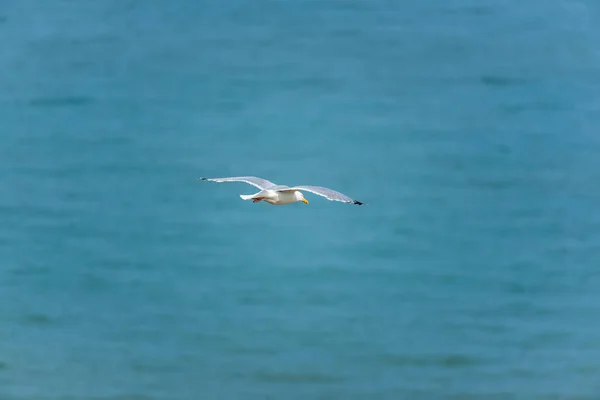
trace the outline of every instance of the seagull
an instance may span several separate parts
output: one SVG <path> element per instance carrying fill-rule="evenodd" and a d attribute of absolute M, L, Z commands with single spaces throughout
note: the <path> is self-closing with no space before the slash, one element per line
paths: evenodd
<path fill-rule="evenodd" d="M 279 185 L 262 178 L 251 176 L 244 176 L 242 177 L 206 178 L 203 177 L 198 179 L 205 181 L 222 182 L 243 182 L 261 189 L 258 193 L 251 195 L 239 195 L 244 200 L 252 200 L 254 204 L 262 201 L 274 205 L 284 205 L 299 202 L 310 204 L 304 197 L 302 191 L 310 192 L 326 198 L 332 201 L 336 201 L 358 205 L 364 205 L 364 203 L 354 200 L 343 194 L 328 188 L 317 186 L 309 186 L 303 185 L 290 187 L 283 185 Z"/>

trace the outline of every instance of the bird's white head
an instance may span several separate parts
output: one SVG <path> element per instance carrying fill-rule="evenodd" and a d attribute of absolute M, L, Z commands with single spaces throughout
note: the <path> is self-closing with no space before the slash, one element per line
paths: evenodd
<path fill-rule="evenodd" d="M 297 191 L 293 193 L 297 202 L 302 202 L 306 204 L 309 204 L 308 200 L 306 200 L 301 192 Z"/>

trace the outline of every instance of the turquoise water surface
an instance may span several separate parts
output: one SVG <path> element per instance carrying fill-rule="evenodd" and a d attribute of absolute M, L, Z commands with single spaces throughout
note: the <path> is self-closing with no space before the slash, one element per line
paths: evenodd
<path fill-rule="evenodd" d="M 7 0 L 0 11 L 0 400 L 384 399 L 479 400 L 600 400 L 600 3 L 590 0 L 389 1 L 385 0 L 127 1 Z M 245 184 L 200 182 L 198 176 L 258 175 L 281 184 L 311 184 L 331 187 L 369 204 L 363 207 L 331 202 L 307 193 L 310 203 L 279 207 L 242 201 L 238 195 L 256 192 Z"/>

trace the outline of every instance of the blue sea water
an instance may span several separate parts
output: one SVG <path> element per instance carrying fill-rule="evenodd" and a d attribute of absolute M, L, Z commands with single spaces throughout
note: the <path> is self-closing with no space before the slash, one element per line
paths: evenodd
<path fill-rule="evenodd" d="M 6 0 L 0 9 L 0 400 L 381 399 L 462 399 L 600 400 L 600 8 L 593 0 L 407 0 L 170 1 Z M 198 176 L 258 175 L 282 184 L 311 184 L 331 187 L 369 204 L 362 208 L 307 195 L 310 203 L 279 207 L 242 201 L 237 195 L 256 192 L 250 185 L 200 182 Z"/>

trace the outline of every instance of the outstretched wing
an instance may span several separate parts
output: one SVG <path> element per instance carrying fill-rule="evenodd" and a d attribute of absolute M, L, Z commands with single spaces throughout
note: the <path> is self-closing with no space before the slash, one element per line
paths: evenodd
<path fill-rule="evenodd" d="M 219 183 L 224 182 L 243 182 L 254 186 L 262 190 L 275 186 L 275 184 L 267 180 L 261 178 L 250 176 L 246 176 L 242 177 L 235 177 L 213 178 L 200 178 L 201 180 L 219 182 Z"/>
<path fill-rule="evenodd" d="M 283 191 L 290 191 L 301 190 L 313 193 L 326 198 L 332 201 L 337 201 L 359 205 L 364 205 L 364 203 L 360 202 L 349 197 L 341 193 L 328 188 L 317 186 L 295 186 L 288 189 L 281 190 Z"/>

